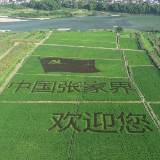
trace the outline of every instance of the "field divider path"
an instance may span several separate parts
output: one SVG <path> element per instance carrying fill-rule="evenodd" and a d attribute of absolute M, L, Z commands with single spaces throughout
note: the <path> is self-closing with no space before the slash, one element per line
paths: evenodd
<path fill-rule="evenodd" d="M 10 51 L 14 49 L 20 42 L 17 42 L 13 45 L 15 46 L 13 46 L 1 56 L 0 57 L 0 61 L 7 55 L 8 55 Z"/>
<path fill-rule="evenodd" d="M 155 66 L 153 65 L 131 65 L 128 67 L 132 67 L 141 66 L 143 67 L 144 66 Z"/>
<path fill-rule="evenodd" d="M 10 75 L 7 80 L 6 80 L 4 84 L 0 89 L 0 95 L 6 87 L 13 77 L 22 66 L 23 64 L 26 60 L 27 59 L 28 59 L 37 47 L 41 44 L 48 38 L 50 37 L 48 36 L 50 36 L 52 32 L 48 33 L 50 34 L 41 42 L 34 45 L 36 46 L 30 51 L 28 53 L 21 61 L 22 62 L 18 63 L 14 70 Z M 18 42 L 17 46 L 19 44 Z"/>
<path fill-rule="evenodd" d="M 72 149 L 74 138 L 75 133 L 75 129 L 74 129 L 71 140 L 69 152 L 68 160 L 72 159 L 71 158 Z M 76 114 L 76 116 L 79 108 L 79 103 L 77 103 L 77 107 Z M 77 120 L 77 115 L 75 119 L 75 125 Z"/>
<path fill-rule="evenodd" d="M 126 59 L 124 50 L 122 51 L 123 53 L 123 57 L 125 62 L 125 66 L 127 70 L 127 75 L 128 73 L 129 78 L 131 81 L 138 94 L 141 99 L 146 110 L 152 119 L 158 130 L 160 131 L 160 122 L 158 121 L 156 116 L 152 108 L 149 104 L 149 102 L 148 104 L 140 90 L 132 78 L 128 68 L 129 68 L 128 63 Z"/>
<path fill-rule="evenodd" d="M 112 59 L 98 58 L 84 58 L 87 59 L 96 59 L 105 60 L 109 60 L 122 61 L 122 59 Z M 44 55 L 30 55 L 33 57 L 47 57 Z M 83 59 L 83 57 L 62 57 L 65 58 L 72 58 Z M 54 56 L 46 56 L 49 57 L 56 57 Z"/>
<path fill-rule="evenodd" d="M 146 50 L 141 50 L 127 49 L 123 49 L 117 48 L 119 49 L 115 48 L 111 48 L 99 47 L 95 47 L 81 46 L 68 45 L 54 44 L 40 44 L 43 45 L 47 45 L 56 46 L 60 46 L 73 47 L 86 48 L 90 48 L 101 49 L 105 49 L 118 50 L 123 50 L 121 51 L 125 50 L 138 51 L 144 51 Z M 38 44 L 39 44 L 39 43 L 38 42 Z"/>
<path fill-rule="evenodd" d="M 114 77 L 100 76 L 93 76 L 79 75 L 70 75 L 56 74 L 36 74 L 22 73 L 17 73 L 15 74 L 24 75 L 33 75 L 46 76 L 69 76 L 67 77 L 71 76 L 84 77 L 93 77 L 106 78 L 115 78 L 115 79 L 119 78 L 122 79 L 120 78 L 127 79 L 130 77 Z"/>
<path fill-rule="evenodd" d="M 144 103 L 141 101 L 0 101 L 0 102 L 5 103 L 76 103 L 74 104 L 81 103 Z"/>
<path fill-rule="evenodd" d="M 75 41 L 83 41 L 96 42 L 107 42 L 105 41 L 94 41 L 88 40 L 84 40 L 72 39 Z M 52 40 L 72 40 L 70 39 L 60 39 L 55 38 L 55 39 Z M 111 43 L 117 43 L 115 42 L 108 42 Z"/>
<path fill-rule="evenodd" d="M 158 102 L 147 102 L 150 104 L 160 104 L 160 101 L 156 101 Z"/>
<path fill-rule="evenodd" d="M 103 49 L 107 49 L 118 50 L 116 48 L 112 48 L 98 47 L 92 47 L 84 46 L 80 46 L 68 45 L 54 44 L 41 44 L 43 45 L 47 45 L 56 46 L 60 46 L 73 47 L 86 48 L 92 48 Z"/>

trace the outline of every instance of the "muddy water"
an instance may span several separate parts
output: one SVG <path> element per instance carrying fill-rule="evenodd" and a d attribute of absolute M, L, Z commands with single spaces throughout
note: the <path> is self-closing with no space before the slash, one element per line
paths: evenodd
<path fill-rule="evenodd" d="M 126 29 L 146 30 L 151 29 L 160 29 L 160 16 L 142 15 L 122 15 L 118 16 L 104 15 L 100 15 L 96 16 L 78 17 L 65 18 L 61 18 L 45 20 L 41 20 L 29 19 L 29 21 L 19 22 L 6 22 L 0 23 L 0 30 L 22 31 L 30 31 L 35 29 L 39 29 L 54 28 L 54 27 L 59 28 L 71 28 L 76 31 L 77 30 L 82 30 L 82 31 L 90 29 L 115 29 L 114 25 L 115 26 L 121 26 Z"/>

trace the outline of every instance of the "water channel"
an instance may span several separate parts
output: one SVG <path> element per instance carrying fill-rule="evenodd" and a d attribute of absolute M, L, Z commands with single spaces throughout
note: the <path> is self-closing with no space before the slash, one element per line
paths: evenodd
<path fill-rule="evenodd" d="M 28 21 L 12 22 L 0 22 L 0 30 L 22 31 L 30 31 L 36 29 L 57 28 L 71 28 L 75 31 L 80 30 L 82 31 L 90 29 L 115 29 L 114 25 L 115 26 L 121 26 L 125 29 L 147 30 L 156 29 L 160 29 L 160 16 L 146 15 L 130 15 L 122 14 L 119 16 L 113 16 L 108 14 L 104 14 L 104 15 L 93 16 L 79 17 L 61 18 L 42 20 L 32 19 L 28 19 Z"/>

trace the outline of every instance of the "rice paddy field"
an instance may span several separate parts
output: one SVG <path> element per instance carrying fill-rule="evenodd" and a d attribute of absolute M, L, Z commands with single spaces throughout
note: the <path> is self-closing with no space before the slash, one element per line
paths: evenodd
<path fill-rule="evenodd" d="M 159 159 L 160 155 L 160 126 L 160 74 L 156 67 L 152 64 L 146 52 L 138 49 L 138 46 L 134 38 L 129 38 L 129 35 L 118 38 L 115 32 L 53 32 L 40 43 L 20 43 L 21 45 L 26 44 L 35 46 L 34 47 L 21 62 L 19 66 L 12 76 L 5 81 L 0 89 L 0 159 L 6 160 L 10 159 L 17 160 L 99 160 L 105 159 L 105 160 L 152 159 Z M 33 37 L 28 33 L 25 33 L 19 36 L 25 38 Z M 3 61 L 6 56 L 0 60 L 0 65 L 4 65 Z M 126 44 L 124 39 L 132 40 Z M 13 51 L 12 56 L 16 58 Z M 12 47 L 12 42 L 8 44 Z M 21 52 L 21 56 L 26 54 Z"/>

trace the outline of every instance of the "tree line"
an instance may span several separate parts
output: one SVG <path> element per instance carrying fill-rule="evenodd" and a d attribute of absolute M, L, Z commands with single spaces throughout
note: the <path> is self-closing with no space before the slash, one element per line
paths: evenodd
<path fill-rule="evenodd" d="M 144 5 L 133 3 L 124 4 L 118 3 L 109 4 L 105 2 L 98 2 L 95 0 L 91 0 L 87 5 L 85 0 L 82 0 L 78 2 L 76 2 L 76 0 L 69 1 L 59 0 L 49 0 L 39 1 L 31 0 L 30 3 L 25 3 L 27 2 L 22 3 L 21 6 L 22 7 L 27 7 L 35 9 L 49 11 L 58 10 L 62 8 L 72 8 L 83 9 L 87 9 L 93 11 L 103 11 L 110 12 L 136 14 L 151 14 L 160 15 L 160 5 L 156 4 L 157 5 L 152 5 L 146 2 Z M 8 5 L 4 5 L 7 6 L 10 8 L 15 8 L 13 9 L 20 8 L 20 7 L 17 6 L 20 6 L 15 4 L 12 4 Z"/>
<path fill-rule="evenodd" d="M 109 4 L 105 2 L 98 2 L 95 0 L 91 0 L 87 5 L 85 0 L 82 0 L 78 2 L 74 1 L 76 0 L 62 2 L 65 0 L 53 0 L 37 1 L 33 0 L 29 3 L 22 3 L 22 6 L 24 6 L 36 9 L 45 10 L 56 10 L 61 9 L 61 7 L 67 8 L 71 8 L 84 9 L 101 11 L 114 12 L 124 13 L 135 14 L 155 14 L 159 15 L 160 13 L 160 5 L 150 5 L 149 3 L 145 3 L 144 5 L 133 3 L 124 4 L 118 3 Z"/>

